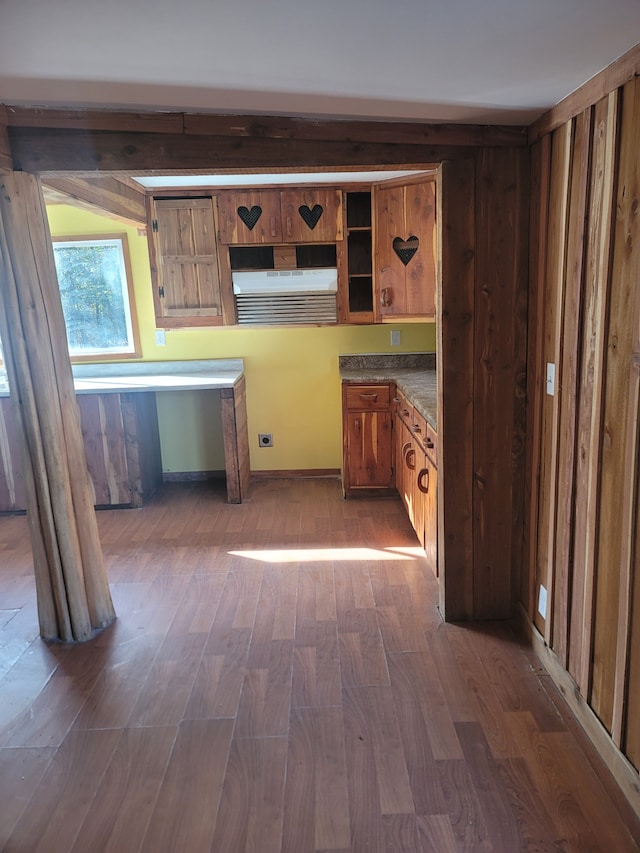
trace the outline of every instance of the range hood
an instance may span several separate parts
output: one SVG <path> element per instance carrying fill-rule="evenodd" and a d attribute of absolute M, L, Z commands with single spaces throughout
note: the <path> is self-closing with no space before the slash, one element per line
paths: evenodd
<path fill-rule="evenodd" d="M 267 270 L 237 271 L 232 272 L 233 291 L 235 296 L 239 324 L 276 325 L 282 324 L 337 323 L 337 268 L 319 268 L 312 269 Z"/>

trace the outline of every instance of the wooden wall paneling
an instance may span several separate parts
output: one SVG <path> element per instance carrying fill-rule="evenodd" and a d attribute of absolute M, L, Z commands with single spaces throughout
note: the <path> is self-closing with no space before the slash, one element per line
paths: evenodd
<path fill-rule="evenodd" d="M 623 675 L 618 666 L 619 632 L 628 628 L 625 614 L 620 612 L 620 588 L 627 586 L 630 567 L 628 549 L 623 543 L 623 535 L 631 529 L 627 517 L 633 510 L 633 490 L 622 492 L 630 463 L 627 436 L 627 413 L 630 402 L 629 368 L 633 345 L 633 309 L 638 280 L 638 258 L 640 239 L 638 220 L 638 184 L 640 169 L 638 160 L 640 131 L 640 85 L 635 79 L 625 86 L 622 95 L 620 151 L 614 229 L 609 319 L 606 343 L 606 374 L 604 394 L 602 463 L 599 495 L 601 506 L 598 532 L 593 669 L 591 706 L 610 732 L 613 720 L 614 694 Z"/>
<path fill-rule="evenodd" d="M 637 489 L 640 478 L 639 452 L 640 444 L 640 222 L 640 148 L 637 143 L 640 138 L 640 84 L 637 76 L 633 83 L 627 84 L 629 101 L 632 97 L 633 121 L 629 117 L 620 157 L 625 181 L 624 190 L 628 206 L 625 233 L 625 274 L 631 285 L 631 352 L 628 371 L 627 445 L 625 453 L 625 476 L 623 487 L 625 502 L 622 531 L 621 581 L 619 589 L 619 627 L 616 657 L 612 734 L 615 744 L 621 745 L 626 711 L 626 697 L 640 686 L 639 682 L 629 685 L 631 658 L 640 656 L 640 647 L 630 643 L 632 620 L 640 618 L 640 611 L 634 611 L 634 580 L 637 586 L 636 560 L 638 515 L 640 508 Z"/>
<path fill-rule="evenodd" d="M 574 525 L 575 445 L 576 434 L 578 375 L 580 350 L 586 217 L 591 141 L 591 108 L 575 118 L 572 145 L 566 256 L 566 273 L 563 309 L 561 369 L 558 374 L 559 417 L 558 464 L 553 597 L 553 648 L 563 666 L 567 667 L 571 608 L 570 604 L 572 575 L 572 540 Z"/>
<path fill-rule="evenodd" d="M 543 362 L 543 349 L 545 293 L 545 279 L 551 160 L 551 136 L 547 135 L 533 145 L 531 155 L 531 209 L 529 242 L 530 248 L 527 356 L 527 437 L 525 481 L 525 517 L 520 598 L 530 620 L 534 621 L 535 605 L 535 590 L 538 538 L 538 504 L 540 497 L 540 466 L 542 413 L 545 390 L 545 370 Z"/>
<path fill-rule="evenodd" d="M 600 472 L 602 398 L 605 364 L 604 341 L 608 304 L 611 252 L 611 239 L 617 151 L 619 98 L 616 90 L 594 106 L 592 154 L 589 180 L 590 188 L 583 297 L 582 348 L 577 406 L 578 414 L 576 442 L 575 517 L 579 521 L 574 528 L 573 567 L 568 668 L 584 697 L 589 696 L 592 654 L 595 566 L 599 505 L 598 499 Z"/>
<path fill-rule="evenodd" d="M 568 195 L 571 157 L 572 122 L 553 133 L 552 141 L 548 231 L 545 279 L 545 307 L 543 360 L 542 367 L 545 372 L 547 363 L 555 364 L 556 380 L 555 396 L 543 395 L 540 470 L 540 500 L 538 522 L 538 542 L 536 572 L 534 622 L 549 644 L 551 643 L 553 618 L 553 578 L 557 484 L 557 468 L 559 409 L 558 381 L 561 375 L 562 355 L 561 351 L 567 234 Z M 539 611 L 538 599 L 541 584 L 547 589 L 546 619 Z"/>
<path fill-rule="evenodd" d="M 512 576 L 514 549 L 520 558 L 524 500 L 523 485 L 526 396 L 526 309 L 528 278 L 526 245 L 528 224 L 528 157 L 523 151 L 486 149 L 479 153 L 476 164 L 476 273 L 474 307 L 474 325 L 478 331 L 474 336 L 473 379 L 473 481 L 474 617 L 479 618 L 507 618 L 512 614 L 513 600 Z"/>
<path fill-rule="evenodd" d="M 437 304 L 437 333 L 438 437 L 439 445 L 438 472 L 438 531 L 440 578 L 440 611 L 447 620 L 467 619 L 473 616 L 473 373 L 474 290 L 475 264 L 475 168 L 473 159 L 441 163 L 436 221 L 438 230 L 439 266 Z M 442 281 L 455 282 L 455 287 L 442 287 Z"/>
<path fill-rule="evenodd" d="M 622 698 L 626 701 L 622 716 L 622 749 L 636 770 L 640 771 L 640 509 L 640 478 L 637 477 L 635 487 L 635 526 L 633 532 L 633 563 L 630 604 L 631 608 L 628 642 L 628 669 L 626 689 Z M 619 717 L 617 703 L 614 709 L 614 731 Z M 634 360 L 634 369 L 638 370 L 639 358 Z"/>

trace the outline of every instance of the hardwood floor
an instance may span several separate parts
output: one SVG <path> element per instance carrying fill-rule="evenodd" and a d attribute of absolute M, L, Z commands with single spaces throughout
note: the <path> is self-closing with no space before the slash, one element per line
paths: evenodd
<path fill-rule="evenodd" d="M 144 509 L 99 512 L 99 523 L 118 621 L 93 641 L 79 646 L 48 645 L 39 640 L 26 518 L 0 517 L 0 849 L 8 852 L 147 853 L 366 851 L 602 851 L 620 853 L 639 850 L 640 826 L 534 657 L 502 622 L 460 626 L 443 623 L 438 615 L 436 582 L 397 499 L 342 501 L 337 480 L 259 480 L 245 505 L 226 505 L 223 488 L 206 483 L 168 484 Z"/>

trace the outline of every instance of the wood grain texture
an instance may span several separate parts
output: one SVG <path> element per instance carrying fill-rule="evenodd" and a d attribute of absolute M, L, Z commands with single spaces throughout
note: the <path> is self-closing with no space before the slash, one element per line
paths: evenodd
<path fill-rule="evenodd" d="M 514 593 L 512 588 L 521 554 L 524 497 L 521 474 L 524 464 L 526 386 L 526 359 L 525 336 L 527 305 L 527 242 L 528 157 L 516 149 L 500 154 L 487 148 L 478 155 L 476 167 L 476 276 L 474 303 L 474 328 L 483 331 L 474 335 L 473 370 L 473 477 L 474 485 L 473 504 L 474 618 L 504 618 L 511 615 Z"/>
<path fill-rule="evenodd" d="M 630 553 L 622 538 L 625 528 L 628 536 L 630 529 L 627 518 L 638 511 L 626 472 L 636 469 L 636 448 L 627 443 L 628 420 L 626 416 L 630 402 L 630 366 L 634 336 L 633 324 L 640 255 L 640 238 L 638 218 L 640 168 L 636 141 L 640 132 L 640 88 L 635 80 L 625 86 L 622 97 L 621 141 L 616 200 L 616 217 L 612 236 L 613 248 L 609 321 L 606 336 L 606 375 L 603 396 L 603 443 L 601 464 L 600 499 L 603 507 L 617 507 L 616 512 L 600 513 L 596 576 L 593 676 L 591 701 L 595 711 L 608 729 L 612 726 L 615 684 L 626 675 L 616 665 L 619 630 L 626 636 L 628 626 L 626 608 L 620 611 L 620 590 L 628 586 Z M 619 490 L 626 484 L 621 502 Z"/>
<path fill-rule="evenodd" d="M 520 583 L 520 599 L 532 621 L 535 611 L 535 580 L 538 555 L 538 528 L 540 485 L 541 422 L 544 402 L 545 366 L 543 362 L 546 258 L 551 158 L 551 136 L 546 136 L 531 148 L 531 191 L 529 273 L 527 380 L 527 440 L 525 478 L 525 522 L 524 526 L 522 571 Z"/>
<path fill-rule="evenodd" d="M 568 194 L 571 160 L 572 124 L 568 125 L 554 132 L 551 145 L 551 160 L 548 231 L 545 278 L 545 308 L 542 365 L 554 364 L 556 372 L 556 393 L 552 396 L 545 393 L 542 414 L 540 470 L 540 500 L 539 505 L 537 561 L 535 579 L 535 596 L 538 603 L 540 586 L 544 586 L 547 592 L 547 601 L 552 603 L 554 599 L 554 560 L 557 494 L 558 438 L 560 405 L 557 384 L 562 368 L 562 337 L 566 258 Z M 552 606 L 548 605 L 545 613 L 540 613 L 538 606 L 533 619 L 549 643 L 552 636 L 554 612 Z"/>
<path fill-rule="evenodd" d="M 275 851 L 303 853 L 403 850 L 602 850 L 633 853 L 640 843 L 640 820 L 606 779 L 607 773 L 528 648 L 506 622 L 444 625 L 437 611 L 437 582 L 412 532 L 399 498 L 344 502 L 337 479 L 261 481 L 253 485 L 252 501 L 230 507 L 220 486 L 207 481 L 165 484 L 148 504 L 137 510 L 105 510 L 98 518 L 119 619 L 90 644 L 45 646 L 39 639 L 25 517 L 0 517 L 0 846 L 4 850 L 83 851 Z"/>
<path fill-rule="evenodd" d="M 560 660 L 567 666 L 569 649 L 570 603 L 573 570 L 572 555 L 572 541 L 574 526 L 575 479 L 579 350 L 581 340 L 583 292 L 583 264 L 585 253 L 586 208 L 588 197 L 588 182 L 591 142 L 591 111 L 587 110 L 575 119 L 571 151 L 571 175 L 568 190 L 568 227 L 565 264 L 566 268 L 566 279 L 561 351 L 562 355 L 558 393 L 560 397 L 558 449 L 556 526 L 554 552 L 553 646 Z"/>
<path fill-rule="evenodd" d="M 592 154 L 585 271 L 578 420 L 576 437 L 575 516 L 584 522 L 576 525 L 574 536 L 574 570 L 572 579 L 571 632 L 568 667 L 584 695 L 588 694 L 591 677 L 595 567 L 599 504 L 600 459 L 602 436 L 600 424 L 605 365 L 604 339 L 609 295 L 610 256 L 618 129 L 618 93 L 614 92 L 594 106 Z"/>
<path fill-rule="evenodd" d="M 448 620 L 469 618 L 473 613 L 473 489 L 470 473 L 473 469 L 473 334 L 475 263 L 475 214 L 471 200 L 474 194 L 475 168 L 473 160 L 442 164 L 437 216 L 440 274 L 437 296 L 438 357 L 437 361 L 439 458 L 438 529 L 439 559 L 442 582 L 440 589 L 440 610 Z M 457 281 L 456 288 L 443 288 L 442 281 Z"/>
<path fill-rule="evenodd" d="M 124 221 L 137 227 L 146 227 L 146 216 L 144 194 L 142 187 L 136 190 L 133 185 L 126 184 L 112 176 L 84 179 L 72 177 L 52 179 L 42 186 L 46 203 L 56 202 L 69 204 L 99 215 L 106 216 L 120 222 Z"/>

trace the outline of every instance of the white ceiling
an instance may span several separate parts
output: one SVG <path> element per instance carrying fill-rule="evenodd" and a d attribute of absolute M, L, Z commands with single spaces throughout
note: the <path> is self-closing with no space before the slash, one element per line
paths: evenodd
<path fill-rule="evenodd" d="M 640 0 L 321 0 L 54 0 L 0 0 L 0 102 L 11 104 L 71 105 L 386 119 L 486 123 L 527 124 L 640 41 Z"/>

